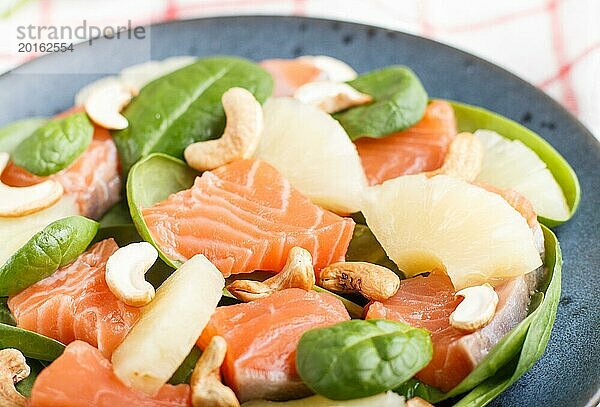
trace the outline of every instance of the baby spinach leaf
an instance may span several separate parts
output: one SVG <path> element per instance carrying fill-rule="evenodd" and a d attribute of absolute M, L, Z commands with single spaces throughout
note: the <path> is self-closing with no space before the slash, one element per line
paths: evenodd
<path fill-rule="evenodd" d="M 299 374 L 307 386 L 316 393 L 335 400 L 345 400 L 371 396 L 397 387 L 406 381 L 428 364 L 432 357 L 432 345 L 428 331 L 397 322 L 384 320 L 350 320 L 328 327 L 309 330 L 301 338 L 297 347 L 296 366 Z"/>
<path fill-rule="evenodd" d="M 182 263 L 168 258 L 155 243 L 144 221 L 141 209 L 149 207 L 165 199 L 171 194 L 190 188 L 193 184 L 198 173 L 189 167 L 182 161 L 165 154 L 154 153 L 141 160 L 132 167 L 127 182 L 127 199 L 134 224 L 142 238 L 156 247 L 165 263 L 176 269 Z"/>
<path fill-rule="evenodd" d="M 487 129 L 492 130 L 511 140 L 519 140 L 534 151 L 546 165 L 562 189 L 570 209 L 570 218 L 575 212 L 579 204 L 581 191 L 577 175 L 565 159 L 546 141 L 536 133 L 507 118 L 482 108 L 456 102 L 450 101 L 454 110 L 459 131 L 473 132 L 479 129 Z M 540 222 L 550 227 L 556 226 L 566 221 L 546 218 L 539 216 Z"/>
<path fill-rule="evenodd" d="M 28 377 L 22 380 L 15 385 L 15 387 L 19 393 L 26 397 L 30 397 L 32 388 L 37 377 L 44 367 L 38 360 L 27 358 L 27 364 L 30 368 L 30 373 Z"/>
<path fill-rule="evenodd" d="M 48 361 L 53 361 L 63 353 L 65 346 L 61 343 L 55 340 L 28 330 L 0 323 L 0 349 L 12 348 L 17 349 L 22 352 L 25 357 Z"/>
<path fill-rule="evenodd" d="M 202 353 L 202 352 L 198 347 L 194 346 L 191 351 L 179 367 L 172 376 L 168 382 L 173 385 L 185 383 L 189 383 L 191 375 L 198 360 Z"/>
<path fill-rule="evenodd" d="M 231 87 L 242 87 L 248 89 L 261 103 L 272 94 L 273 83 L 269 74 L 257 65 L 249 61 L 233 57 L 214 57 L 201 59 L 194 63 L 162 77 L 146 85 L 123 113 L 129 120 L 129 127 L 113 134 L 119 151 L 124 174 L 126 174 L 135 162 L 153 152 L 160 152 L 181 158 L 185 147 L 194 142 L 218 138 L 222 135 L 225 125 L 225 117 L 220 97 Z"/>
<path fill-rule="evenodd" d="M 87 148 L 92 140 L 94 128 L 85 113 L 76 113 L 64 118 L 52 120 L 36 130 L 33 134 L 20 143 L 14 151 L 12 158 L 15 164 L 24 168 L 35 175 L 44 176 L 53 174 L 67 167 L 77 159 Z"/>
<path fill-rule="evenodd" d="M 59 268 L 71 262 L 84 251 L 93 238 L 98 228 L 97 223 L 84 217 L 78 216 L 72 216 L 55 221 L 36 234 L 12 256 L 5 263 L 0 269 L 0 296 L 12 295 L 51 275 Z"/>
<path fill-rule="evenodd" d="M 373 97 L 373 103 L 348 109 L 334 115 L 346 131 L 352 140 L 365 136 L 379 138 L 405 129 L 413 125 L 421 119 L 425 111 L 428 99 L 427 94 L 420 81 L 413 71 L 403 66 L 391 66 L 361 75 L 348 83 L 352 87 Z"/>
<path fill-rule="evenodd" d="M 368 227 L 368 226 L 361 224 L 356 224 L 353 232 L 353 236 L 346 253 L 346 261 L 359 261 L 377 264 L 388 268 L 398 274 L 402 276 L 402 274 L 395 263 L 389 258 L 381 245 Z"/>
<path fill-rule="evenodd" d="M 0 298 L 0 323 L 6 324 L 14 326 L 16 323 L 7 305 L 7 302 L 8 298 Z"/>
<path fill-rule="evenodd" d="M 132 224 L 132 220 L 126 200 L 122 200 L 116 204 L 101 218 L 99 222 L 101 227 Z"/>
<path fill-rule="evenodd" d="M 24 140 L 31 135 L 41 126 L 48 121 L 44 118 L 35 117 L 17 121 L 0 128 L 0 151 L 3 152 L 12 153 L 17 146 Z"/>

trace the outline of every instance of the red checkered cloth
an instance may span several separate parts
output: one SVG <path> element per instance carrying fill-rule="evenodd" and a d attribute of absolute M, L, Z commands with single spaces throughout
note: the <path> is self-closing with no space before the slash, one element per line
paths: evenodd
<path fill-rule="evenodd" d="M 3 0 L 0 9 L 0 36 L 6 38 L 14 33 L 9 32 L 15 24 L 60 25 L 78 25 L 84 17 L 90 24 L 105 25 L 127 17 L 137 25 L 163 21 L 217 15 L 248 14 L 275 14 L 316 16 L 365 23 L 408 32 L 432 38 L 469 51 L 506 68 L 543 89 L 576 115 L 600 138 L 600 23 L 600 0 L 504 0 L 496 2 L 473 0 L 193 0 Z M 0 72 L 33 58 L 34 54 L 17 53 L 14 46 L 3 41 L 0 45 Z"/>

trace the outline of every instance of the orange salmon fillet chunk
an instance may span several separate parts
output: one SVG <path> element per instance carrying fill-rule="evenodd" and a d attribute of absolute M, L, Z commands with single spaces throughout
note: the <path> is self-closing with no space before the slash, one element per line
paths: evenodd
<path fill-rule="evenodd" d="M 18 166 L 11 162 L 1 175 L 2 182 L 8 185 L 20 187 L 33 185 L 48 179 L 53 179 L 59 182 L 64 188 L 65 195 L 73 195 L 78 205 L 80 214 L 89 218 L 98 219 L 112 206 L 120 200 L 121 182 L 119 171 L 119 160 L 116 146 L 108 130 L 98 126 L 94 126 L 94 133 L 92 141 L 86 150 L 68 167 L 57 173 L 47 177 L 39 177 Z M 78 111 L 74 110 L 68 111 L 73 113 Z"/>
<path fill-rule="evenodd" d="M 418 379 L 445 392 L 449 391 L 461 382 L 508 332 L 526 317 L 530 291 L 534 283 L 531 276 L 520 276 L 506 281 L 495 287 L 499 300 L 495 315 L 488 325 L 477 331 L 470 333 L 457 330 L 449 325 L 449 316 L 463 299 L 454 297 L 454 288 L 449 277 L 439 273 L 432 273 L 427 277 L 419 276 L 401 281 L 400 289 L 393 297 L 383 302 L 373 302 L 368 306 L 366 319 L 388 319 L 403 322 L 413 326 L 427 329 L 431 334 L 433 345 L 433 357 L 430 363 L 416 375 Z"/>
<path fill-rule="evenodd" d="M 82 341 L 75 341 L 68 345 L 63 354 L 39 374 L 33 386 L 29 406 L 34 407 L 86 407 L 90 406 L 99 407 L 164 407 L 191 406 L 191 394 L 189 385 L 183 384 L 177 386 L 165 385 L 161 388 L 157 395 L 151 397 L 142 392 L 129 387 L 122 383 L 113 372 L 111 364 L 96 348 Z"/>
<path fill-rule="evenodd" d="M 370 185 L 375 185 L 392 178 L 434 170 L 441 166 L 449 146 L 457 132 L 453 108 L 448 102 L 440 100 L 434 100 L 427 106 L 423 118 L 415 125 L 403 131 L 381 138 L 374 138 L 364 137 L 354 141 Z"/>
<path fill-rule="evenodd" d="M 164 201 L 142 210 L 143 218 L 156 244 L 169 257 L 183 262 L 196 254 L 204 254 L 226 277 L 233 274 L 264 270 L 279 272 L 285 264 L 289 250 L 295 246 L 303 247 L 311 253 L 317 271 L 333 262 L 343 260 L 353 233 L 354 223 L 351 219 L 341 217 L 316 205 L 294 188 L 274 167 L 261 160 L 240 160 L 214 170 L 205 172 L 196 179 L 192 188 L 171 195 Z"/>
<path fill-rule="evenodd" d="M 226 339 L 228 346 L 226 358 L 221 368 L 225 381 L 236 393 L 242 402 L 252 399 L 285 399 L 302 397 L 311 393 L 298 376 L 295 365 L 295 353 L 297 345 L 303 333 L 313 328 L 326 326 L 351 319 L 341 301 L 329 294 L 290 288 L 251 302 L 217 308 L 197 344 L 204 349 L 214 335 L 220 335 Z"/>
<path fill-rule="evenodd" d="M 139 317 L 140 309 L 127 306 L 113 295 L 105 281 L 105 267 L 107 259 L 119 248 L 113 239 L 108 239 L 96 244 L 82 254 L 72 263 L 59 269 L 52 275 L 27 288 L 9 299 L 8 305 L 19 327 L 45 335 L 66 344 L 78 340 L 82 340 L 98 348 L 105 357 L 110 357 L 113 351 L 124 338 Z"/>

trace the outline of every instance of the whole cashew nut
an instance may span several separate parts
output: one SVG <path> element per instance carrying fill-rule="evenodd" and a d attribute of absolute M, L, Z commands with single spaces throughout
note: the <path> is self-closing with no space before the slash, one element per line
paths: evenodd
<path fill-rule="evenodd" d="M 338 59 L 329 56 L 321 55 L 314 56 L 310 55 L 306 55 L 298 58 L 300 60 L 310 63 L 321 71 L 321 75 L 319 79 L 327 80 L 335 82 L 345 82 L 353 80 L 357 77 L 357 72 L 348 64 Z"/>
<path fill-rule="evenodd" d="M 499 299 L 497 293 L 491 285 L 486 283 L 482 285 L 469 287 L 456 292 L 455 296 L 462 296 L 464 298 L 452 313 L 449 318 L 451 326 L 462 331 L 472 332 L 482 328 L 489 323 L 494 316 Z"/>
<path fill-rule="evenodd" d="M 357 292 L 363 295 L 367 299 L 375 301 L 383 301 L 391 297 L 398 291 L 400 284 L 400 280 L 397 274 L 385 267 L 370 263 L 364 262 L 339 262 L 331 264 L 323 269 L 319 275 L 319 286 L 332 291 L 346 293 Z"/>
<path fill-rule="evenodd" d="M 110 256 L 106 264 L 105 280 L 112 293 L 120 300 L 126 304 L 133 307 L 141 307 L 146 305 L 151 302 L 155 295 L 155 290 L 153 286 L 145 280 L 145 274 L 157 260 L 158 253 L 154 246 L 146 242 L 139 242 L 130 244 L 120 248 Z"/>
<path fill-rule="evenodd" d="M 64 191 L 62 186 L 59 182 L 50 179 L 40 183 L 26 187 L 11 187 L 0 182 L 0 217 L 19 217 L 38 212 L 53 205 L 62 197 Z M 9 160 L 9 154 L 5 152 L 0 152 L 0 175 L 5 170 Z"/>
<path fill-rule="evenodd" d="M 108 82 L 98 84 L 97 88 L 91 89 L 90 93 L 84 103 L 85 111 L 92 121 L 98 125 L 107 129 L 121 130 L 128 127 L 128 121 L 120 112 L 131 100 L 134 95 L 137 94 L 137 90 L 131 88 L 118 81 Z"/>
<path fill-rule="evenodd" d="M 240 404 L 234 392 L 220 381 L 220 368 L 224 360 L 227 349 L 227 344 L 224 338 L 220 336 L 214 336 L 198 360 L 194 369 L 190 380 L 190 384 L 192 392 L 192 405 L 195 407 L 239 407 Z"/>
<path fill-rule="evenodd" d="M 193 143 L 185 149 L 184 156 L 189 166 L 200 171 L 211 170 L 239 159 L 250 158 L 258 146 L 263 127 L 263 118 L 261 105 L 247 89 L 235 87 L 226 91 L 221 98 L 227 120 L 224 133 L 220 139 Z"/>
<path fill-rule="evenodd" d="M 237 298 L 242 301 L 247 302 L 268 296 L 274 292 L 289 288 L 300 288 L 306 290 L 311 290 L 315 283 L 314 272 L 311 253 L 300 247 L 295 246 L 289 251 L 287 260 L 283 269 L 276 275 L 262 282 L 250 280 L 236 280 L 227 286 L 228 291 Z"/>
<path fill-rule="evenodd" d="M 30 373 L 30 367 L 26 364 L 26 360 L 21 352 L 15 349 L 5 349 L 0 351 L 0 406 L 7 407 L 17 407 L 26 406 L 27 402 L 26 398 L 15 389 L 14 384 L 28 377 Z"/>

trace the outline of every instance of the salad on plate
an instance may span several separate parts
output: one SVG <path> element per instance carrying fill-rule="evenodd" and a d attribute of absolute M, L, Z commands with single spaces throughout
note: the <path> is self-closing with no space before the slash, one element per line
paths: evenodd
<path fill-rule="evenodd" d="M 550 228 L 569 220 L 579 204 L 579 183 L 569 164 L 541 137 L 517 123 L 485 109 L 429 96 L 414 71 L 398 64 L 358 75 L 346 62 L 324 55 L 254 62 L 229 55 L 198 58 L 183 56 L 140 64 L 87 85 L 77 93 L 72 107 L 51 118 L 26 118 L 0 128 L 0 406 L 425 406 L 439 403 L 467 406 L 485 405 L 523 375 L 545 351 L 560 297 L 561 255 L 559 244 Z"/>

